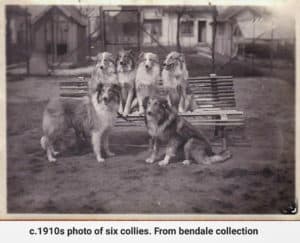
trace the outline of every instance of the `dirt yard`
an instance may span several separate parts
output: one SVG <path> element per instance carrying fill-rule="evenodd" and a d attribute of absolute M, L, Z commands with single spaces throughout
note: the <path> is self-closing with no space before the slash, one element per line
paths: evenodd
<path fill-rule="evenodd" d="M 283 80 L 268 78 L 244 78 L 235 80 L 238 108 L 246 112 L 247 118 L 246 134 L 251 146 L 244 147 L 230 146 L 234 158 L 223 163 L 211 165 L 193 164 L 187 167 L 176 161 L 163 169 L 156 164 L 145 164 L 147 137 L 145 129 L 115 130 L 111 139 L 112 149 L 118 156 L 112 158 L 108 158 L 104 164 L 97 163 L 91 149 L 79 152 L 73 149 L 72 143 L 67 144 L 63 154 L 55 164 L 47 162 L 46 157 L 40 146 L 42 112 L 48 98 L 58 95 L 58 78 L 28 78 L 8 83 L 7 132 L 7 144 L 8 158 L 7 165 L 8 213 L 97 213 L 101 214 L 116 213 L 144 213 L 223 214 L 279 214 L 281 209 L 288 206 L 293 200 L 295 183 L 294 172 L 295 167 L 294 152 L 294 89 L 291 84 Z"/>

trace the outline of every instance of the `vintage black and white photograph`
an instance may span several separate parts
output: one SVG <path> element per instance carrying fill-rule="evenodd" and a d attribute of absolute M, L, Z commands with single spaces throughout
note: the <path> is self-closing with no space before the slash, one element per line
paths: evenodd
<path fill-rule="evenodd" d="M 6 71 L 7 149 L 7 214 L 147 214 L 220 215 L 231 214 L 284 215 L 297 213 L 297 201 L 295 189 L 295 19 L 292 13 L 276 6 L 236 6 L 208 5 L 135 5 L 5 5 Z"/>

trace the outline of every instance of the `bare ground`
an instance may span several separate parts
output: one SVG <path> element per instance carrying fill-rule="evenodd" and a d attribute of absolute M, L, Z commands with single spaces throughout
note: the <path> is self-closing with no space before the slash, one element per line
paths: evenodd
<path fill-rule="evenodd" d="M 261 214 L 280 213 L 280 210 L 294 200 L 295 177 L 294 142 L 294 87 L 284 80 L 269 78 L 244 78 L 235 80 L 235 86 L 238 106 L 248 117 L 245 132 L 252 146 L 244 147 L 229 147 L 233 154 L 233 158 L 223 163 L 211 165 L 196 165 L 184 166 L 176 160 L 164 169 L 155 164 L 145 164 L 147 135 L 144 129 L 133 128 L 128 130 L 116 129 L 111 138 L 112 150 L 118 155 L 113 158 L 108 158 L 104 164 L 97 163 L 90 148 L 78 152 L 71 143 L 66 143 L 66 148 L 57 163 L 46 162 L 46 157 L 40 146 L 42 112 L 48 98 L 58 95 L 58 82 L 61 78 L 49 78 L 27 78 L 21 81 L 8 82 L 7 87 L 8 106 L 7 111 L 7 144 L 8 158 L 7 165 L 8 213 L 158 213 L 231 214 Z M 210 130 L 205 133 L 212 135 Z M 232 132 L 239 135 L 239 131 Z"/>

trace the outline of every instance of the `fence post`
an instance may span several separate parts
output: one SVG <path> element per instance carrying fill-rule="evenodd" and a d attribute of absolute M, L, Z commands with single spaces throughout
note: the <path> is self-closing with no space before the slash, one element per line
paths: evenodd
<path fill-rule="evenodd" d="M 89 59 L 91 56 L 91 33 L 90 22 L 90 18 L 88 18 L 88 53 Z"/>
<path fill-rule="evenodd" d="M 138 30 L 137 35 L 138 41 L 137 39 L 138 43 L 138 52 L 140 52 L 141 48 L 141 38 L 140 33 L 141 35 L 140 26 L 139 28 L 141 19 L 140 15 L 141 17 L 140 12 L 140 11 L 138 8 L 137 13 L 137 32 Z"/>
<path fill-rule="evenodd" d="M 28 14 L 28 10 L 29 9 L 25 8 L 25 41 L 26 51 L 25 49 L 26 57 L 26 72 L 28 76 L 30 73 L 30 53 L 31 49 L 29 45 L 29 25 Z"/>
<path fill-rule="evenodd" d="M 99 7 L 99 15 L 100 21 L 101 37 L 101 48 L 102 50 L 100 51 L 104 51 L 106 48 L 105 37 L 106 39 L 105 34 L 105 17 L 104 12 L 102 7 Z"/>

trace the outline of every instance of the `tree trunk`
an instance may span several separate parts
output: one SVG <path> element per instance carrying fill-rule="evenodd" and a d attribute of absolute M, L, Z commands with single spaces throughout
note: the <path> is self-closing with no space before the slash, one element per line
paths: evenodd
<path fill-rule="evenodd" d="M 177 51 L 180 52 L 181 52 L 180 36 L 180 23 L 181 15 L 182 15 L 181 13 L 177 13 L 177 31 L 176 35 Z"/>
<path fill-rule="evenodd" d="M 212 70 L 211 68 L 212 73 L 215 73 L 216 69 L 215 71 L 215 44 L 216 38 L 217 22 L 217 11 L 215 6 L 211 6 L 213 7 L 213 15 L 212 32 Z"/>

